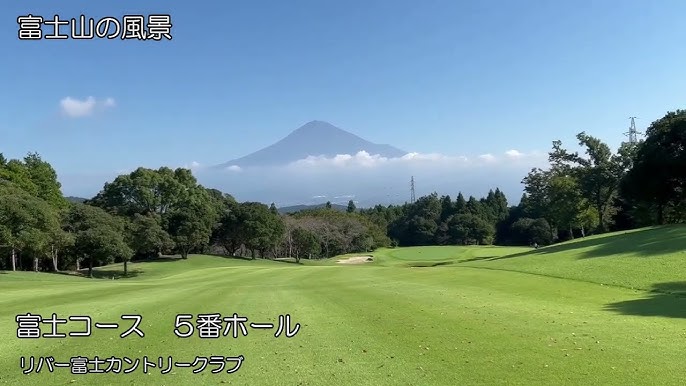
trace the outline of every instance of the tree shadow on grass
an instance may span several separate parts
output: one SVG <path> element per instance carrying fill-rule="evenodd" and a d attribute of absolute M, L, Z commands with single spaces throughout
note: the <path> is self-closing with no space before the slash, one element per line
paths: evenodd
<path fill-rule="evenodd" d="M 259 257 L 254 258 L 242 256 L 238 256 L 218 254 L 207 253 L 203 255 L 217 257 L 228 259 L 248 261 L 271 261 L 281 263 L 295 264 L 300 265 L 304 264 L 300 262 L 296 262 L 294 258 L 278 258 L 274 259 L 258 258 Z"/>
<path fill-rule="evenodd" d="M 211 253 L 204 253 L 203 255 L 227 259 L 240 260 L 249 261 L 253 259 L 249 257 L 239 256 L 230 255 Z M 254 260 L 258 260 L 257 258 Z"/>
<path fill-rule="evenodd" d="M 92 272 L 92 277 L 90 277 L 88 273 L 88 269 L 83 269 L 79 271 L 69 271 L 47 272 L 49 273 L 70 276 L 86 278 L 101 279 L 108 279 L 112 280 L 117 279 L 126 279 L 136 277 L 140 275 L 143 271 L 139 269 L 129 269 L 127 275 L 124 275 L 123 269 L 117 269 L 113 268 L 109 269 L 102 269 L 94 268 Z"/>
<path fill-rule="evenodd" d="M 480 257 L 474 257 L 467 259 L 454 262 L 457 263 L 465 263 L 477 261 L 486 260 L 494 260 L 502 256 L 482 256 Z M 512 255 L 507 255 L 507 257 L 514 256 Z"/>
<path fill-rule="evenodd" d="M 686 225 L 678 224 L 644 229 L 615 234 L 610 236 L 589 238 L 549 246 L 538 249 L 489 259 L 493 261 L 524 256 L 533 256 L 569 252 L 578 255 L 580 259 L 603 257 L 621 254 L 632 253 L 645 257 L 656 256 L 680 252 L 686 252 Z M 583 248 L 591 248 L 584 251 L 577 251 Z"/>
<path fill-rule="evenodd" d="M 280 263 L 290 264 L 303 265 L 303 263 L 301 262 L 296 261 L 294 258 L 280 258 L 271 260 L 272 261 Z"/>
<path fill-rule="evenodd" d="M 645 316 L 659 316 L 673 318 L 686 318 L 686 282 L 670 282 L 655 284 L 646 298 L 612 303 L 605 306 L 606 310 L 626 315 Z"/>
<path fill-rule="evenodd" d="M 173 262 L 185 260 L 178 256 L 160 256 L 158 257 L 153 257 L 142 259 L 138 259 L 130 262 L 134 264 L 139 263 L 145 263 L 166 262 Z"/>
<path fill-rule="evenodd" d="M 455 262 L 453 261 L 440 261 L 438 262 L 420 262 L 408 263 L 407 266 L 411 268 L 427 268 L 443 266 L 448 265 L 455 264 Z"/>
<path fill-rule="evenodd" d="M 136 277 L 140 275 L 143 271 L 139 269 L 129 269 L 125 276 L 123 269 L 94 269 L 92 272 L 92 278 L 97 279 L 126 279 Z M 88 277 L 88 272 L 89 271 L 85 270 L 81 273 L 86 277 Z"/>

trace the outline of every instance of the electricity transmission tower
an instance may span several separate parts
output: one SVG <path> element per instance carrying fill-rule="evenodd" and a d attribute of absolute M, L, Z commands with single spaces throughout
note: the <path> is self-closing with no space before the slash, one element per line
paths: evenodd
<path fill-rule="evenodd" d="M 413 175 L 411 178 L 410 185 L 411 199 L 411 203 L 414 203 L 415 201 L 415 183 Z"/>
<path fill-rule="evenodd" d="M 634 144 L 638 143 L 637 137 L 638 135 L 642 135 L 642 133 L 638 132 L 636 128 L 635 121 L 636 117 L 630 117 L 631 122 L 629 132 L 623 134 L 629 137 L 629 143 Z"/>

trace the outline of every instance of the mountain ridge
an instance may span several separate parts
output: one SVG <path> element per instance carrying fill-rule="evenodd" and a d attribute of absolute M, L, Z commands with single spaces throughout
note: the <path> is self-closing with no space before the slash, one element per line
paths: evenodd
<path fill-rule="evenodd" d="M 326 207 L 326 203 L 319 204 L 303 204 L 291 205 L 277 208 L 278 212 L 282 214 L 290 214 L 299 212 L 309 210 L 321 209 Z M 331 204 L 331 209 L 338 211 L 347 211 L 347 205 L 335 204 Z"/>
<path fill-rule="evenodd" d="M 378 155 L 391 158 L 400 157 L 408 153 L 391 145 L 373 143 L 361 137 L 321 120 L 313 120 L 299 127 L 283 138 L 272 144 L 242 157 L 217 165 L 218 169 L 233 166 L 243 167 L 258 166 L 272 166 L 283 165 L 312 156 L 318 156 L 333 157 L 339 154 L 347 154 L 354 155 L 361 151 L 365 151 L 373 155 Z"/>

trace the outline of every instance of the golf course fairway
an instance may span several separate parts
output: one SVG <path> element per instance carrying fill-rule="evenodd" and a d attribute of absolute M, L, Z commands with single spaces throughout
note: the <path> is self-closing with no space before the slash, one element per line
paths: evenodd
<path fill-rule="evenodd" d="M 481 246 L 412 247 L 373 251 L 373 261 L 339 265 L 338 260 L 291 262 L 192 255 L 186 260 L 171 258 L 129 264 L 130 277 L 110 279 L 121 272 L 121 264 L 96 269 L 97 279 L 73 275 L 24 272 L 0 272 L 0 384 L 17 385 L 425 385 L 569 384 L 582 385 L 674 385 L 686 382 L 683 360 L 686 349 L 686 299 L 679 296 L 686 291 L 686 226 L 671 226 L 594 236 L 540 249 Z M 93 324 L 90 337 L 18 339 L 16 316 L 29 313 L 49 317 L 90 316 Z M 246 318 L 247 336 L 222 331 L 218 338 L 199 338 L 197 328 L 190 338 L 177 337 L 174 332 L 177 315 L 197 314 L 219 314 L 228 318 L 235 313 Z M 25 370 L 33 355 L 36 367 L 40 358 L 52 357 L 56 363 L 69 363 L 71 357 L 127 358 L 141 363 L 130 373 L 123 372 L 134 365 L 123 361 L 121 373 L 72 374 L 70 367 L 48 369 L 46 358 L 39 373 L 22 374 L 21 358 L 25 357 Z M 201 373 L 192 371 L 203 366 L 172 367 L 163 375 L 167 361 L 192 363 L 196 357 L 244 357 L 239 370 L 227 373 L 237 363 L 228 361 L 221 373 L 210 372 L 218 366 L 208 364 Z M 120 319 L 122 315 L 141 315 L 142 338 L 135 333 L 120 337 L 134 322 Z M 287 328 L 276 338 L 280 315 L 289 314 L 291 330 L 300 325 L 294 336 L 286 337 Z M 85 331 L 83 320 L 57 325 L 59 333 Z M 119 329 L 95 328 L 95 323 L 119 323 Z M 274 329 L 251 328 L 250 323 L 274 323 Z M 51 325 L 42 323 L 42 333 L 50 333 Z M 144 357 L 157 367 L 143 368 Z"/>

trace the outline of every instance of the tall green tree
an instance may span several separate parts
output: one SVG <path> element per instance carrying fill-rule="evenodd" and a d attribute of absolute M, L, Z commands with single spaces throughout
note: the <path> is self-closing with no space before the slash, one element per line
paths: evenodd
<path fill-rule="evenodd" d="M 65 230 L 68 226 L 67 221 L 69 211 L 69 203 L 66 209 L 60 211 L 60 229 L 56 229 L 54 234 L 51 237 L 52 242 L 50 248 L 50 258 L 53 270 L 57 273 L 60 269 L 59 261 L 60 257 L 65 258 L 70 248 L 74 246 L 75 240 L 73 235 Z"/>
<path fill-rule="evenodd" d="M 548 214 L 553 220 L 555 224 L 568 230 L 570 239 L 574 239 L 574 234 L 573 229 L 580 224 L 580 218 L 581 214 L 584 210 L 584 202 L 581 190 L 575 178 L 569 175 L 553 175 L 550 180 L 548 189 L 549 199 L 549 205 Z"/>
<path fill-rule="evenodd" d="M 441 209 L 440 222 L 444 223 L 447 219 L 455 214 L 455 206 L 451 199 L 450 195 L 446 195 L 441 198 Z"/>
<path fill-rule="evenodd" d="M 20 188 L 16 184 L 5 181 L 0 181 L 0 247 L 4 247 L 9 251 L 10 265 L 14 272 L 17 268 L 17 255 L 21 252 L 39 249 L 47 242 L 42 228 L 41 220 L 49 220 L 50 210 L 44 201 L 33 196 Z M 36 242 L 32 243 L 33 238 Z"/>
<path fill-rule="evenodd" d="M 454 207 L 455 205 L 455 214 L 462 214 L 466 213 L 467 209 L 467 202 L 464 196 L 461 192 L 459 192 L 457 198 L 456 196 Z"/>
<path fill-rule="evenodd" d="M 638 147 L 633 165 L 626 178 L 623 182 L 623 191 L 632 198 L 639 202 L 652 204 L 655 208 L 657 224 L 663 224 L 670 220 L 667 215 L 673 207 L 679 209 L 671 211 L 674 215 L 671 221 L 683 221 L 686 217 L 683 213 L 685 208 L 680 207 L 686 200 L 686 110 L 677 110 L 668 113 L 651 124 L 646 131 L 645 141 Z"/>
<path fill-rule="evenodd" d="M 584 148 L 586 157 L 581 156 L 576 152 L 572 153 L 563 149 L 560 141 L 554 141 L 553 150 L 549 156 L 552 165 L 558 169 L 565 167 L 565 172 L 569 172 L 577 178 L 583 195 L 597 213 L 599 218 L 598 225 L 600 231 L 606 231 L 616 210 L 613 204 L 623 178 L 627 170 L 628 165 L 627 158 L 629 153 L 627 145 L 623 145 L 617 154 L 613 154 L 609 146 L 597 138 L 582 132 L 577 135 L 578 144 Z"/>
<path fill-rule="evenodd" d="M 306 256 L 310 259 L 312 255 L 316 255 L 320 253 L 321 243 L 318 237 L 314 232 L 302 227 L 295 227 L 293 230 L 293 241 L 295 252 L 294 257 L 298 263 L 302 257 Z"/>
<path fill-rule="evenodd" d="M 156 214 L 143 215 L 139 214 L 135 214 L 133 220 L 130 222 L 129 243 L 135 254 L 144 258 L 161 255 L 164 252 L 172 250 L 175 245 L 170 235 L 160 225 L 161 221 L 155 218 Z"/>
<path fill-rule="evenodd" d="M 38 188 L 32 179 L 28 168 L 21 160 L 13 159 L 8 160 L 10 161 L 6 161 L 2 167 L 0 167 L 0 180 L 11 182 L 17 187 L 23 191 L 33 196 L 38 197 L 39 192 Z"/>
<path fill-rule="evenodd" d="M 347 210 L 346 208 L 347 213 L 353 213 L 356 211 L 356 207 L 353 200 L 349 200 L 348 204 L 347 205 Z"/>
<path fill-rule="evenodd" d="M 551 172 L 538 168 L 533 168 L 522 181 L 524 185 L 524 190 L 526 195 L 522 200 L 524 207 L 524 213 L 527 217 L 534 218 L 549 218 L 550 199 L 549 190 L 551 176 Z"/>
<path fill-rule="evenodd" d="M 191 189 L 198 187 L 197 182 L 189 170 L 183 169 L 173 170 L 164 166 L 156 170 L 140 167 L 129 174 L 116 177 L 114 181 L 106 183 L 101 191 L 88 203 L 102 208 L 119 215 L 132 216 L 137 213 L 142 215 L 155 214 L 164 215 L 186 201 Z"/>
<path fill-rule="evenodd" d="M 530 244 L 547 245 L 553 242 L 551 227 L 544 218 L 534 219 L 524 217 L 519 219 L 512 224 L 511 228 L 513 240 L 516 244 L 525 245 Z"/>
<path fill-rule="evenodd" d="M 407 219 L 397 219 L 407 223 L 406 232 L 404 238 L 407 245 L 431 245 L 434 241 L 436 232 L 440 223 L 441 209 L 441 202 L 436 192 L 421 197 L 408 207 Z"/>
<path fill-rule="evenodd" d="M 255 252 L 259 252 L 261 257 L 264 257 L 266 252 L 274 248 L 282 238 L 285 228 L 282 220 L 278 214 L 274 214 L 267 206 L 261 203 L 253 202 L 246 202 L 241 204 L 242 226 L 245 237 L 244 240 L 246 247 L 251 250 L 253 259 L 255 256 Z"/>
<path fill-rule="evenodd" d="M 84 261 L 88 266 L 88 275 L 92 278 L 93 267 L 97 265 L 109 264 L 118 261 L 124 262 L 125 275 L 128 274 L 127 263 L 133 255 L 133 251 L 126 242 L 126 226 L 123 220 L 111 215 L 102 209 L 89 205 L 74 203 L 67 214 L 67 231 L 74 236 L 74 244 L 72 251 L 77 257 L 77 268 L 80 261 Z"/>
<path fill-rule="evenodd" d="M 243 206 L 237 203 L 232 203 L 227 210 L 223 212 L 219 219 L 219 224 L 215 229 L 212 236 L 213 243 L 224 248 L 229 255 L 234 255 L 245 242 L 247 235 L 243 225 L 244 219 L 244 215 L 242 211 Z"/>
<path fill-rule="evenodd" d="M 57 242 L 62 242 L 60 238 L 62 232 L 60 218 L 58 210 L 50 205 L 47 201 L 37 198 L 32 197 L 25 203 L 29 204 L 26 208 L 31 222 L 21 235 L 24 239 L 24 251 L 28 252 L 32 255 L 33 261 L 33 270 L 37 272 L 41 261 L 50 259 Z"/>
<path fill-rule="evenodd" d="M 213 206 L 209 195 L 205 189 L 200 186 L 188 189 L 187 194 L 183 202 L 178 203 L 168 214 L 166 223 L 168 231 L 174 241 L 177 251 L 183 259 L 187 259 L 190 252 L 208 245 L 215 225 L 219 220 L 217 211 Z"/>
<path fill-rule="evenodd" d="M 491 244 L 495 235 L 495 228 L 483 218 L 468 212 L 467 214 L 460 214 L 453 216 L 449 222 L 449 226 L 451 237 L 457 244 L 469 245 L 476 244 L 486 245 Z"/>
<path fill-rule="evenodd" d="M 61 185 L 57 178 L 57 173 L 50 164 L 42 159 L 37 153 L 29 153 L 24 159 L 24 163 L 29 177 L 36 189 L 36 195 L 54 207 L 62 209 L 67 207 L 68 204 L 61 191 Z"/>

